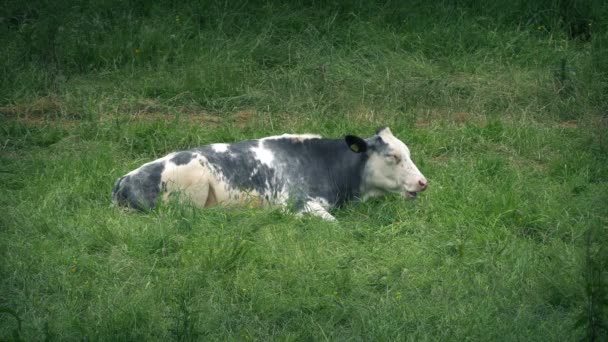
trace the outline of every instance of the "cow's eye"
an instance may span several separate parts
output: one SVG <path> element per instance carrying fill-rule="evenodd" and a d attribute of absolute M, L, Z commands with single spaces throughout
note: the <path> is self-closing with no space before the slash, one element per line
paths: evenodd
<path fill-rule="evenodd" d="M 387 157 L 389 159 L 392 161 L 396 162 L 394 163 L 398 163 L 402 160 L 401 159 L 398 155 L 394 154 L 388 154 Z"/>

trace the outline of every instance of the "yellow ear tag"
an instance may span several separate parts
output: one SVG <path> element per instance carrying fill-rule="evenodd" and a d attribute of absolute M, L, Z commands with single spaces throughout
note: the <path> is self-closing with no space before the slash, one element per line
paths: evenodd
<path fill-rule="evenodd" d="M 355 152 L 359 152 L 359 148 L 358 145 L 354 144 L 352 144 L 351 146 L 350 144 L 350 149 Z"/>

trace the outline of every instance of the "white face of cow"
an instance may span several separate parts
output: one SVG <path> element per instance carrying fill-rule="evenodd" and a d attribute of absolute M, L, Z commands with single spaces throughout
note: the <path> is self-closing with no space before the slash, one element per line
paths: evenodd
<path fill-rule="evenodd" d="M 367 197 L 376 196 L 388 193 L 398 193 L 405 197 L 415 198 L 418 192 L 424 191 L 428 187 L 428 182 L 413 162 L 408 147 L 393 135 L 389 128 L 382 128 L 375 136 L 364 140 L 360 138 L 350 136 L 345 139 L 353 151 L 367 153 L 368 159 L 363 176 L 363 197 Z"/>

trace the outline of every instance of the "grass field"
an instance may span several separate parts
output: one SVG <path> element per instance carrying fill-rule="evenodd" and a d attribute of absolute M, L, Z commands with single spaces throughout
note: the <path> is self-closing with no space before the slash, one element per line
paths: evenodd
<path fill-rule="evenodd" d="M 155 2 L 132 1 L 28 2 L 9 0 L 0 19 L 0 257 L 0 340 L 431 340 L 599 341 L 608 339 L 608 22 L 608 6 L 600 1 L 469 1 L 343 2 L 339 5 L 313 1 Z M 115 179 L 136 167 L 169 152 L 215 142 L 228 142 L 283 133 L 316 133 L 335 138 L 350 134 L 368 136 L 385 124 L 412 149 L 413 158 L 431 185 L 415 202 L 392 197 L 351 204 L 333 211 L 339 224 L 308 217 L 298 218 L 276 209 L 242 208 L 197 209 L 168 202 L 150 213 L 127 212 L 111 206 L 110 195 Z"/>

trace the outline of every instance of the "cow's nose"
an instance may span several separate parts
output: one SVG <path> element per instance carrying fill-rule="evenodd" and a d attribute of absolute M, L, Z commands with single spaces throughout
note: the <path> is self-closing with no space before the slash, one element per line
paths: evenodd
<path fill-rule="evenodd" d="M 422 179 L 418 181 L 419 186 L 420 184 L 421 190 L 425 190 L 427 188 L 428 184 L 427 180 L 423 179 Z"/>

